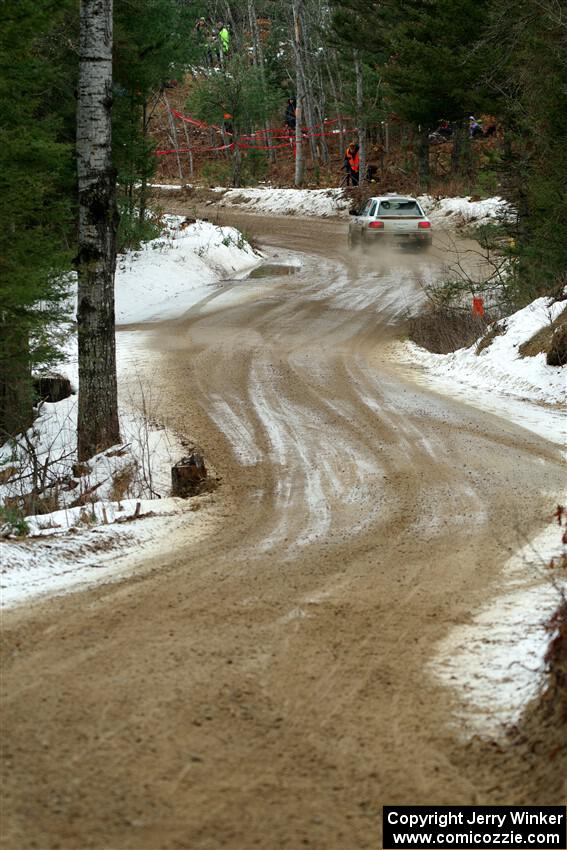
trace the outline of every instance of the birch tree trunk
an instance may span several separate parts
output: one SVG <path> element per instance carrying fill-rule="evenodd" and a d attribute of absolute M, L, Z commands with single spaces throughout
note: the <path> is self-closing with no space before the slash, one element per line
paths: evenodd
<path fill-rule="evenodd" d="M 295 140 L 295 175 L 294 186 L 299 187 L 303 186 L 304 168 L 303 147 L 302 143 L 303 139 L 302 129 L 303 123 L 303 106 L 304 98 L 301 47 L 300 16 L 300 8 L 301 0 L 293 0 L 293 4 L 294 40 L 293 40 L 296 71 L 296 117 Z"/>
<path fill-rule="evenodd" d="M 163 99 L 166 109 L 170 131 L 170 137 L 176 151 L 176 155 L 179 177 L 182 182 L 184 181 L 184 177 L 182 165 L 179 153 L 179 144 L 176 125 L 165 90 L 163 93 Z"/>
<path fill-rule="evenodd" d="M 78 436 L 78 457 L 82 461 L 120 441 L 118 413 L 115 340 L 114 285 L 118 215 L 116 201 L 116 178 L 111 159 L 112 47 L 112 0 L 81 0 L 80 9 L 79 70 L 76 143 L 79 199 L 78 228 L 78 306 L 77 310 L 79 377 Z"/>

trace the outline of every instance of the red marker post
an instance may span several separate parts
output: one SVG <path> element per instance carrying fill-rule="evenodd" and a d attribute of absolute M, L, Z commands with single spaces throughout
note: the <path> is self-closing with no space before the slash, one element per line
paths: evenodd
<path fill-rule="evenodd" d="M 484 299 L 479 296 L 473 296 L 472 303 L 472 311 L 473 315 L 476 315 L 480 317 L 484 317 Z"/>

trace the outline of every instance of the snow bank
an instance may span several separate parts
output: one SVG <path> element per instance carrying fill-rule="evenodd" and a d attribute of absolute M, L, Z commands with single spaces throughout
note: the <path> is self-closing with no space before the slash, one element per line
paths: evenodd
<path fill-rule="evenodd" d="M 67 593 L 85 586 L 118 580 L 120 576 L 137 568 L 143 557 L 154 557 L 163 551 L 164 539 L 169 550 L 205 539 L 212 533 L 218 520 L 210 496 L 204 496 L 188 501 L 171 498 L 159 500 L 128 500 L 118 503 L 95 504 L 70 526 L 71 531 L 64 533 L 69 514 L 75 513 L 75 509 L 35 519 L 41 537 L 32 539 L 0 541 L 0 595 L 2 609 L 24 603 L 45 595 Z M 208 510 L 195 511 L 195 502 L 208 505 Z M 45 527 L 49 523 L 60 523 L 61 528 Z"/>
<path fill-rule="evenodd" d="M 282 189 L 268 187 L 233 189 L 226 190 L 219 187 L 213 191 L 224 193 L 219 205 L 238 206 L 248 212 L 288 215 L 328 217 L 335 216 L 347 218 L 351 202 L 342 189 L 331 188 L 314 190 Z M 477 201 L 469 197 L 445 198 L 437 199 L 430 196 L 421 196 L 419 200 L 434 224 L 451 228 L 471 223 L 482 224 L 508 218 L 513 214 L 513 210 L 506 201 L 498 196 Z"/>
<path fill-rule="evenodd" d="M 184 453 L 181 443 L 173 433 L 158 425 L 147 421 L 142 413 L 122 410 L 120 416 L 122 443 L 94 456 L 78 471 L 73 469 L 77 462 L 77 396 L 72 396 L 58 403 L 44 405 L 34 423 L 23 438 L 5 443 L 0 449 L 0 469 L 18 468 L 19 472 L 15 478 L 0 485 L 0 505 L 8 499 L 21 497 L 32 489 L 34 470 L 41 490 L 45 496 L 57 501 L 61 509 L 67 509 L 79 501 L 87 505 L 96 500 L 109 500 L 122 488 L 121 499 L 130 495 L 135 498 L 154 496 L 160 498 L 170 491 L 170 468 Z M 26 517 L 31 532 L 38 526 L 33 517 Z M 72 526 L 76 518 L 72 512 L 67 511 L 68 527 Z M 61 528 L 62 519 L 58 516 L 56 526 Z"/>
<path fill-rule="evenodd" d="M 451 229 L 455 227 L 470 224 L 481 225 L 506 220 L 513 216 L 513 209 L 505 200 L 497 196 L 481 200 L 473 200 L 469 197 L 435 198 L 426 195 L 419 198 L 419 200 L 432 223 L 439 227 L 443 226 Z"/>
<path fill-rule="evenodd" d="M 254 251 L 239 231 L 231 227 L 221 227 L 202 221 L 189 224 L 180 216 L 166 216 L 167 228 L 160 237 L 147 243 L 138 251 L 130 251 L 118 258 L 115 287 L 116 307 L 116 320 L 118 325 L 167 319 L 180 315 L 206 294 L 206 288 L 223 279 L 240 279 L 261 263 L 261 256 Z"/>
<path fill-rule="evenodd" d="M 225 192 L 219 202 L 219 206 L 237 206 L 248 212 L 266 214 L 330 217 L 334 216 L 347 217 L 350 200 L 346 198 L 342 189 L 319 189 L 315 190 L 285 189 L 266 187 L 233 189 L 226 190 L 219 188 L 214 191 Z"/>
<path fill-rule="evenodd" d="M 494 391 L 524 399 L 552 404 L 565 403 L 567 399 L 567 367 L 552 367 L 547 365 L 544 352 L 532 357 L 520 357 L 518 348 L 542 328 L 551 323 L 567 306 L 567 299 L 553 304 L 549 298 L 540 298 L 525 308 L 495 324 L 506 332 L 494 337 L 492 342 L 477 355 L 476 344 L 446 355 L 432 354 L 410 342 L 404 344 L 402 356 L 405 361 L 418 364 L 426 369 L 428 374 L 457 384 Z"/>
<path fill-rule="evenodd" d="M 477 733 L 495 735 L 518 720 L 525 705 L 541 691 L 546 675 L 545 657 L 551 637 L 547 624 L 561 601 L 561 584 L 552 582 L 552 575 L 547 567 L 551 559 L 560 557 L 562 529 L 554 523 L 528 544 L 522 547 L 505 565 L 506 585 L 504 592 L 475 614 L 471 623 L 454 628 L 438 647 L 430 670 L 444 685 L 457 690 L 461 704 L 457 717 L 467 735 Z M 542 577 L 546 571 L 548 575 L 547 581 Z"/>
<path fill-rule="evenodd" d="M 222 196 L 219 200 L 219 206 L 239 207 L 248 212 L 264 214 L 333 217 L 347 218 L 351 201 L 340 188 L 312 189 L 275 188 L 267 186 L 254 188 L 228 189 L 219 186 L 212 190 Z M 470 197 L 435 198 L 429 195 L 423 195 L 418 198 L 426 213 L 436 226 L 451 229 L 469 224 L 479 225 L 509 219 L 514 215 L 514 211 L 507 201 L 497 196 L 480 200 L 474 200 Z M 153 184 L 154 188 L 169 191 L 181 191 L 188 187 L 181 184 Z"/>

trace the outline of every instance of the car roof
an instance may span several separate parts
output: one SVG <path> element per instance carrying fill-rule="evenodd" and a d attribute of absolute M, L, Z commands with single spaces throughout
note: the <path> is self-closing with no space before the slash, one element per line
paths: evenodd
<path fill-rule="evenodd" d="M 409 201 L 418 202 L 416 198 L 412 196 L 404 195 L 399 195 L 394 193 L 378 196 L 374 196 L 368 200 L 385 201 L 385 200 L 392 201 Z"/>

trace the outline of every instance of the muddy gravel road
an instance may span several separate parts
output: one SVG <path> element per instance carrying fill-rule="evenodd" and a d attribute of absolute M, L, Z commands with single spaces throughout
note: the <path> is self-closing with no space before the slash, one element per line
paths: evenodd
<path fill-rule="evenodd" d="M 394 252 L 380 259 L 346 254 L 344 222 L 248 218 L 243 226 L 268 247 L 269 261 L 300 265 L 297 273 L 224 283 L 180 320 L 146 329 L 147 355 L 135 365 L 163 391 L 163 415 L 169 425 L 196 440 L 223 481 L 214 495 L 215 531 L 203 542 L 164 540 L 162 555 L 117 582 L 9 612 L 4 617 L 3 687 L 5 756 L 2 841 L 3 848 L 98 848 L 106 850 L 244 850 L 306 847 L 345 850 L 380 847 L 382 804 L 557 803 L 566 765 L 529 741 L 465 742 L 454 720 L 455 695 L 436 681 L 429 668 L 437 644 L 499 590 L 505 559 L 545 523 L 565 477 L 559 450 L 515 424 L 416 386 L 409 371 L 392 361 L 388 347 L 421 297 L 420 283 L 439 275 L 446 257 L 440 244 L 428 254 Z"/>

